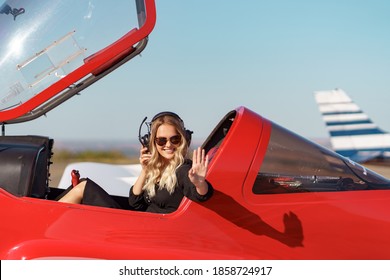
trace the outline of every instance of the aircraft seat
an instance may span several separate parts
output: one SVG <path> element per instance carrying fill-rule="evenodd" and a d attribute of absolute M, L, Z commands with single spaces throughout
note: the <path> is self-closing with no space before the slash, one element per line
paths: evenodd
<path fill-rule="evenodd" d="M 40 198 L 46 198 L 49 191 L 49 168 L 52 152 L 53 140 L 42 136 L 0 136 L 0 187 L 14 195 L 21 197 L 26 196 Z"/>

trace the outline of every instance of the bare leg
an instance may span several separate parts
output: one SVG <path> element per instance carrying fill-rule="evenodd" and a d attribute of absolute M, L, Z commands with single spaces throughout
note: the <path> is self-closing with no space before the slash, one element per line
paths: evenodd
<path fill-rule="evenodd" d="M 84 191 L 87 181 L 85 180 L 80 183 L 72 188 L 67 194 L 57 201 L 63 202 L 70 203 L 80 204 L 83 198 Z"/>

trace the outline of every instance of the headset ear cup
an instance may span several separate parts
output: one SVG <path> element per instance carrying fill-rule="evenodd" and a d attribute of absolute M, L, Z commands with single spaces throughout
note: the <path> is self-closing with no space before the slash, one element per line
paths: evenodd
<path fill-rule="evenodd" d="M 186 140 L 188 144 L 188 146 L 190 146 L 192 137 L 193 131 L 186 129 L 185 131 L 186 135 L 185 133 Z"/>
<path fill-rule="evenodd" d="M 145 134 L 141 139 L 142 139 L 142 143 L 144 147 L 149 147 L 150 137 L 150 135 L 149 134 Z"/>

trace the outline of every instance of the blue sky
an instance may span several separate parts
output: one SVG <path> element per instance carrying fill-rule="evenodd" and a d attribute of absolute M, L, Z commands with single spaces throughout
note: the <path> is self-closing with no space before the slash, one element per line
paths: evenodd
<path fill-rule="evenodd" d="M 33 134 L 46 135 L 58 140 L 76 139 L 87 140 L 131 140 L 137 137 L 139 124 L 146 115 L 150 119 L 158 112 L 167 110 L 176 111 L 184 120 L 187 127 L 195 132 L 194 138 L 205 139 L 215 126 L 226 113 L 239 106 L 244 106 L 285 127 L 306 137 L 327 137 L 327 133 L 316 106 L 313 95 L 313 91 L 340 88 L 344 90 L 385 130 L 390 130 L 389 118 L 390 90 L 390 1 L 385 0 L 357 1 L 335 0 L 319 1 L 299 0 L 295 1 L 279 0 L 270 1 L 258 0 L 231 1 L 227 0 L 156 0 L 157 22 L 144 53 L 120 68 L 47 115 L 27 124 L 18 124 L 7 127 L 7 134 Z"/>

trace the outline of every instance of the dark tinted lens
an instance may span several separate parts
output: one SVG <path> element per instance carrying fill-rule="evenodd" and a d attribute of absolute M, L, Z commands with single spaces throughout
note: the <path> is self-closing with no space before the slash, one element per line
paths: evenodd
<path fill-rule="evenodd" d="M 165 137 L 156 137 L 155 139 L 155 143 L 160 146 L 161 146 L 165 145 L 168 141 L 168 139 Z M 180 143 L 181 141 L 181 137 L 180 135 L 177 135 L 170 137 L 169 141 L 170 141 L 171 144 L 176 145 Z"/>
<path fill-rule="evenodd" d="M 173 136 L 170 138 L 170 142 L 175 145 L 179 144 L 181 141 L 181 136 L 179 135 L 175 135 L 177 136 Z"/>
<path fill-rule="evenodd" d="M 167 142 L 167 138 L 163 137 L 157 137 L 159 138 L 155 138 L 155 143 L 160 146 L 162 146 L 166 144 Z"/>

